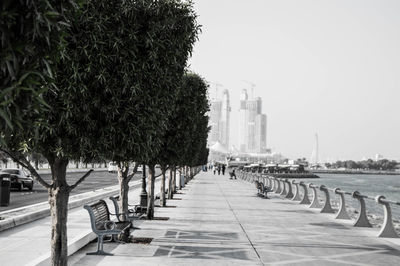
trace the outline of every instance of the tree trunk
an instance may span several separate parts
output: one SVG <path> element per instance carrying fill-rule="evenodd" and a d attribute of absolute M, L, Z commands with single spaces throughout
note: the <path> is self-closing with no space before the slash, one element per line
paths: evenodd
<path fill-rule="evenodd" d="M 171 179 L 173 180 L 172 185 L 172 190 L 174 195 L 177 191 L 176 190 L 176 174 L 175 167 L 172 167 L 170 172 L 170 176 L 171 174 L 173 178 Z"/>
<path fill-rule="evenodd" d="M 79 161 L 76 161 L 75 164 L 77 170 L 79 167 Z"/>
<path fill-rule="evenodd" d="M 172 171 L 171 169 L 173 168 L 170 168 L 169 173 L 169 177 L 171 181 L 170 180 L 171 184 L 170 188 L 171 192 L 171 196 L 173 199 L 174 194 L 174 190 L 173 185 L 174 183 Z"/>
<path fill-rule="evenodd" d="M 172 199 L 173 197 L 173 193 L 172 186 L 173 182 L 171 173 L 170 175 L 169 173 L 168 184 L 168 199 Z"/>
<path fill-rule="evenodd" d="M 179 172 L 178 185 L 179 190 L 183 189 L 182 188 L 182 178 L 181 180 L 182 172 L 181 171 L 177 171 Z"/>
<path fill-rule="evenodd" d="M 68 159 L 62 158 L 56 158 L 53 162 L 49 162 L 51 167 L 52 179 L 53 180 L 52 187 L 48 189 L 50 209 L 52 221 L 51 238 L 51 265 L 66 266 L 68 257 L 67 234 L 67 224 L 68 204 L 70 189 L 66 181 L 66 168 L 68 164 Z"/>
<path fill-rule="evenodd" d="M 164 166 L 163 165 L 161 169 L 162 171 L 161 185 L 160 194 L 160 204 L 163 208 L 164 207 L 166 206 L 165 189 L 165 177 L 166 179 L 165 175 L 166 171 Z"/>
<path fill-rule="evenodd" d="M 129 182 L 130 181 L 127 176 L 129 169 L 129 167 L 121 167 L 123 168 L 117 167 L 119 187 L 120 187 L 119 196 L 119 201 L 118 201 L 120 212 L 124 213 L 128 213 L 128 208 L 129 210 L 128 203 Z M 124 216 L 121 216 L 122 220 L 126 220 Z"/>
<path fill-rule="evenodd" d="M 148 177 L 148 187 L 149 185 L 148 192 L 147 212 L 147 219 L 153 219 L 154 217 L 154 193 L 155 173 L 154 164 L 150 165 L 149 163 L 148 168 L 149 172 Z"/>
<path fill-rule="evenodd" d="M 185 172 L 185 176 L 184 181 L 185 179 L 185 184 L 187 184 L 189 180 L 188 172 L 188 168 L 186 165 L 184 168 Z"/>

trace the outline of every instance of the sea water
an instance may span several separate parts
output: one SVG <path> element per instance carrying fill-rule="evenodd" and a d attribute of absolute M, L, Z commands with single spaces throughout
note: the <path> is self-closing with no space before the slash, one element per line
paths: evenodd
<path fill-rule="evenodd" d="M 303 180 L 306 183 L 312 183 L 316 185 L 324 185 L 329 188 L 339 188 L 347 192 L 352 192 L 357 191 L 364 195 L 376 198 L 377 195 L 383 195 L 389 200 L 400 202 L 400 175 L 380 175 L 358 174 L 318 174 L 319 178 Z M 377 203 L 375 200 L 365 199 L 368 217 L 378 223 L 381 222 L 383 218 L 383 209 L 382 205 Z M 350 213 L 356 213 L 359 209 L 359 204 L 357 200 L 346 194 L 345 199 L 346 203 L 349 207 Z M 400 220 L 400 205 L 391 204 L 393 218 L 397 225 Z M 339 196 L 334 194 L 333 192 L 330 192 L 331 200 L 334 206 L 338 207 L 339 200 Z M 324 196 L 321 191 L 318 191 L 319 199 L 324 200 Z"/>

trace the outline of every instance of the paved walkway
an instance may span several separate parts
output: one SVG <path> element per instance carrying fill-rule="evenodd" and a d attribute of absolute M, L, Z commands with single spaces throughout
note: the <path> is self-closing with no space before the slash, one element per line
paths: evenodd
<path fill-rule="evenodd" d="M 0 232 L 0 266 L 39 265 L 49 265 L 51 228 L 51 216 L 44 218 Z M 68 251 L 70 255 L 97 237 L 92 231 L 90 225 L 90 219 L 87 211 L 80 206 L 69 210 L 67 228 L 68 226 Z M 141 189 L 141 180 L 130 182 L 129 203 L 138 203 Z M 96 191 L 85 193 L 93 200 L 97 201 Z M 115 209 L 107 196 L 107 202 L 111 211 Z M 156 182 L 156 187 L 159 191 L 159 182 Z M 104 192 L 100 191 L 100 196 L 104 197 Z M 115 189 L 109 188 L 110 190 L 115 191 Z M 33 211 L 32 216 L 36 215 Z M 35 209 L 36 205 L 31 208 Z"/>
<path fill-rule="evenodd" d="M 227 176 L 214 176 L 208 172 L 197 175 L 177 196 L 175 200 L 168 201 L 169 208 L 156 208 L 156 216 L 171 218 L 166 221 L 144 221 L 138 226 L 142 229 L 133 232 L 134 237 L 153 237 L 151 244 L 127 244 L 105 243 L 105 250 L 114 254 L 114 256 L 89 256 L 85 253 L 96 249 L 96 243 L 91 243 L 70 257 L 69 265 L 364 265 L 398 265 L 400 258 L 400 243 L 396 240 L 390 241 L 376 237 L 377 229 L 367 229 L 353 228 L 351 224 L 334 220 L 332 215 L 322 214 L 290 201 L 281 199 L 278 195 L 272 194 L 272 199 L 257 198 L 254 186 L 241 180 L 229 180 Z"/>

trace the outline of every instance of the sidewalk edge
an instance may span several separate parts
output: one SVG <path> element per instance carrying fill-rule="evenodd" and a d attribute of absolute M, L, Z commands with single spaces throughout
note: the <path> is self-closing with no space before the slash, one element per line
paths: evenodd
<path fill-rule="evenodd" d="M 9 218 L 0 221 L 0 232 L 13 228 L 17 226 L 25 224 L 45 217 L 50 216 L 50 207 L 47 203 L 47 206 L 42 209 L 38 210 L 28 213 Z M 73 209 L 98 200 L 117 194 L 119 190 L 118 186 L 114 186 L 117 188 L 111 190 L 99 192 L 99 194 L 93 195 L 83 198 L 71 201 L 68 205 L 68 209 Z M 140 186 L 140 182 L 136 182 L 129 187 L 134 188 Z"/>

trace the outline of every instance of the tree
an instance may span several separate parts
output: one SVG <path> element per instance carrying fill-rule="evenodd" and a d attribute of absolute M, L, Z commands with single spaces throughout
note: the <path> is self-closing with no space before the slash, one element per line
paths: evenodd
<path fill-rule="evenodd" d="M 175 97 L 176 101 L 172 109 L 168 122 L 168 126 L 163 139 L 162 148 L 159 153 L 155 155 L 155 161 L 161 165 L 162 175 L 160 197 L 161 204 L 165 207 L 165 171 L 169 165 L 170 173 L 168 183 L 168 198 L 172 198 L 172 194 L 175 186 L 174 177 L 176 173 L 175 167 L 180 164 L 184 164 L 189 162 L 189 160 L 198 161 L 202 161 L 207 160 L 205 153 L 208 130 L 207 126 L 209 117 L 205 115 L 208 110 L 208 101 L 206 95 L 208 86 L 204 80 L 197 75 L 189 73 L 184 75 L 182 81 L 181 85 L 177 88 Z M 194 149 L 189 151 L 186 146 L 195 145 Z M 202 127 L 198 125 L 202 122 L 205 130 L 201 131 Z M 183 156 L 187 152 L 187 158 Z M 198 134 L 191 134 L 192 131 Z M 196 143 L 200 140 L 201 144 Z"/>
<path fill-rule="evenodd" d="M 358 168 L 358 164 L 354 161 L 352 160 L 348 160 L 344 162 L 346 168 L 350 169 L 354 169 Z"/>
<path fill-rule="evenodd" d="M 183 146 L 183 150 L 180 154 L 179 161 L 179 165 L 192 167 L 200 164 L 201 151 L 206 147 L 208 133 L 209 129 L 208 124 L 208 117 L 207 113 L 209 110 L 209 106 L 207 94 L 208 85 L 204 79 L 198 75 L 193 73 L 189 73 L 184 76 L 184 79 L 182 84 L 183 90 L 191 96 L 184 100 L 188 102 L 183 109 L 185 120 L 181 125 L 181 146 Z"/>
<path fill-rule="evenodd" d="M 0 31 L 2 39 L 0 53 L 0 81 L 0 125 L 1 131 L 0 140 L 1 150 L 10 157 L 31 171 L 36 180 L 48 189 L 51 208 L 52 217 L 59 215 L 61 219 L 53 226 L 52 237 L 53 246 L 67 254 L 58 233 L 63 227 L 63 220 L 66 216 L 65 212 L 59 214 L 58 203 L 66 198 L 56 196 L 57 192 L 56 188 L 61 186 L 64 190 L 72 190 L 75 186 L 62 186 L 64 183 L 56 180 L 65 178 L 61 171 L 56 171 L 62 166 L 59 161 L 54 155 L 54 150 L 48 152 L 41 144 L 40 133 L 43 128 L 52 129 L 52 125 L 47 125 L 47 115 L 51 113 L 50 105 L 46 103 L 45 96 L 52 95 L 58 90 L 54 85 L 53 80 L 54 66 L 61 57 L 61 51 L 64 47 L 63 37 L 69 26 L 68 14 L 74 11 L 75 1 L 66 1 L 30 0 L 26 1 L 3 1 L 1 5 L 0 20 Z M 53 183 L 49 184 L 45 182 L 25 158 L 24 153 L 40 146 L 44 150 L 53 164 L 52 170 L 53 174 Z M 62 154 L 62 149 L 58 149 L 57 154 Z M 56 261 L 59 257 L 52 256 Z M 53 248 L 51 253 L 55 255 Z M 49 89 L 54 91 L 50 94 Z"/>
<path fill-rule="evenodd" d="M 154 56 L 154 53 L 148 53 L 151 60 L 150 68 L 160 67 L 158 72 L 148 75 L 143 78 L 143 83 L 147 82 L 147 87 L 152 88 L 158 92 L 153 95 L 149 95 L 145 107 L 149 108 L 149 103 L 153 103 L 154 109 L 159 111 L 154 113 L 154 119 L 150 120 L 146 118 L 147 128 L 151 128 L 155 133 L 152 139 L 157 141 L 158 149 L 147 147 L 148 157 L 143 162 L 148 165 L 149 172 L 148 179 L 148 186 L 149 186 L 147 206 L 147 218 L 151 220 L 154 216 L 154 197 L 155 165 L 159 159 L 159 151 L 165 139 L 164 137 L 169 126 L 168 121 L 174 109 L 177 94 L 186 65 L 187 60 L 190 55 L 199 30 L 191 1 L 185 2 L 177 1 L 143 1 L 142 12 L 145 14 L 142 20 L 143 28 L 153 30 L 150 33 L 146 32 L 142 33 L 145 37 L 149 35 L 159 38 L 154 41 L 157 48 L 158 56 Z M 149 76 L 154 77 L 154 81 L 149 80 Z M 164 181 L 166 168 L 164 164 Z M 149 2 L 153 4 L 148 5 Z"/>

